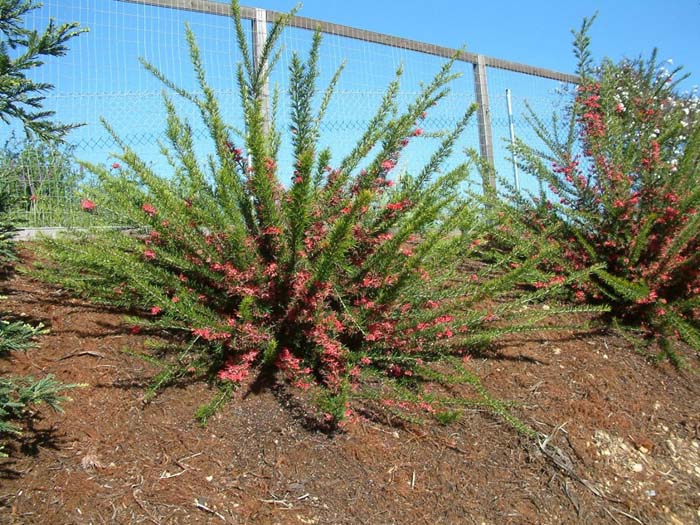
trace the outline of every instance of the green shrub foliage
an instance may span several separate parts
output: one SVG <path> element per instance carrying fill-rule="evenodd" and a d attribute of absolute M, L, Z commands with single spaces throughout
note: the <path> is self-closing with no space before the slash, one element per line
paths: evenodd
<path fill-rule="evenodd" d="M 280 377 L 300 388 L 313 388 L 328 420 L 335 423 L 347 415 L 349 400 L 365 386 L 377 385 L 376 378 L 398 383 L 437 375 L 426 368 L 430 362 L 445 358 L 459 359 L 505 333 L 527 330 L 551 312 L 524 306 L 544 296 L 542 291 L 498 301 L 533 276 L 539 257 L 546 255 L 547 243 L 539 245 L 534 234 L 511 250 L 491 250 L 484 241 L 493 234 L 494 219 L 486 217 L 487 209 L 463 198 L 462 187 L 469 173 L 466 165 L 440 170 L 475 109 L 470 107 L 455 129 L 443 135 L 442 142 L 421 172 L 394 178 L 395 167 L 405 147 L 424 133 L 420 126 L 428 111 L 448 93 L 447 85 L 454 77 L 449 60 L 409 106 L 400 108 L 397 99 L 401 70 L 387 89 L 380 107 L 350 154 L 333 163 L 330 151 L 319 148 L 319 124 L 330 102 L 340 69 L 323 92 L 317 90 L 320 35 L 316 35 L 306 60 L 295 54 L 289 67 L 290 135 L 295 160 L 292 166 L 278 166 L 277 153 L 282 136 L 274 117 L 266 122 L 262 88 L 275 62 L 275 44 L 285 20 L 275 22 L 261 58 L 254 66 L 235 2 L 233 8 L 242 60 L 236 76 L 244 118 L 240 131 L 223 122 L 216 98 L 206 80 L 192 31 L 186 29 L 192 63 L 199 82 L 200 95 L 181 90 L 147 62 L 144 66 L 174 92 L 198 106 L 216 151 L 204 164 L 194 150 L 191 126 L 179 116 L 170 95 L 165 95 L 168 145 L 163 148 L 175 175 L 158 175 L 126 145 L 112 168 L 85 165 L 101 181 L 89 203 L 96 222 L 107 209 L 131 229 L 126 233 L 103 227 L 67 241 L 47 241 L 48 255 L 57 263 L 44 273 L 94 297 L 144 309 L 156 325 L 193 336 L 200 353 L 184 351 L 180 370 L 167 369 L 158 378 L 159 385 L 182 375 L 185 369 L 201 363 L 224 385 L 236 385 L 255 373 Z M 460 263 L 470 257 L 487 257 L 489 262 L 468 269 Z M 414 391 L 404 405 L 424 403 Z M 513 238 L 505 228 L 496 235 Z"/>
<path fill-rule="evenodd" d="M 46 404 L 57 412 L 63 412 L 61 404 L 70 399 L 61 393 L 68 389 L 86 385 L 72 384 L 64 384 L 57 381 L 53 375 L 50 374 L 38 380 L 29 376 L 21 377 L 0 377 L 0 435 L 6 434 L 21 435 L 20 428 L 12 422 L 32 417 L 32 409 L 42 404 Z M 0 457 L 7 457 L 2 448 L 0 444 Z"/>
<path fill-rule="evenodd" d="M 57 26 L 52 18 L 43 32 L 27 29 L 24 25 L 24 17 L 31 11 L 42 6 L 33 0 L 1 0 L 0 5 L 0 95 L 0 119 L 6 123 L 15 120 L 20 122 L 27 133 L 47 142 L 60 141 L 75 125 L 59 123 L 51 120 L 55 113 L 42 108 L 45 93 L 53 88 L 52 84 L 30 80 L 26 72 L 43 65 L 45 57 L 52 56 L 60 57 L 65 55 L 68 49 L 67 42 L 88 29 L 79 28 L 77 23 L 68 23 Z"/>
<path fill-rule="evenodd" d="M 549 127 L 532 113 L 529 120 L 548 149 L 542 152 L 519 141 L 516 150 L 522 167 L 541 182 L 541 193 L 532 199 L 516 198 L 517 203 L 536 229 L 554 228 L 561 247 L 560 263 L 550 266 L 560 273 L 598 265 L 589 281 L 574 288 L 575 298 L 581 302 L 608 302 L 615 316 L 624 321 L 645 327 L 650 335 L 678 336 L 700 350 L 700 213 L 700 116 L 697 96 L 678 93 L 677 85 L 683 78 L 677 69 L 670 71 L 658 64 L 655 53 L 648 59 L 624 60 L 618 64 L 606 59 L 595 67 L 590 55 L 587 32 L 592 20 L 585 20 L 581 31 L 576 33 L 575 49 L 579 64 L 580 83 L 569 108 L 567 125 L 556 121 Z"/>

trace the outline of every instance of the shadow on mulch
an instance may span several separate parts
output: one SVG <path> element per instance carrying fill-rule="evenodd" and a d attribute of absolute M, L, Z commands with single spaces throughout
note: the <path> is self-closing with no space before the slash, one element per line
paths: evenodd
<path fill-rule="evenodd" d="M 680 373 L 665 363 L 652 365 L 614 333 L 592 332 L 536 333 L 513 337 L 464 364 L 493 396 L 511 403 L 513 414 L 550 439 L 548 455 L 493 413 L 479 407 L 465 407 L 451 425 L 417 425 L 396 419 L 370 403 L 358 411 L 363 416 L 340 432 L 328 433 L 304 396 L 261 375 L 248 390 L 242 389 L 203 428 L 193 419 L 198 406 L 211 401 L 214 391 L 198 378 L 183 378 L 144 405 L 144 390 L 159 368 L 122 350 L 147 353 L 146 340 L 160 334 L 133 333 L 123 322 L 124 312 L 54 295 L 56 290 L 18 275 L 7 286 L 15 291 L 1 306 L 17 314 L 53 321 L 54 331 L 41 338 L 40 348 L 0 361 L 0 373 L 55 374 L 60 381 L 93 385 L 67 392 L 74 400 L 64 404 L 65 415 L 44 411 L 40 426 L 6 448 L 11 457 L 0 461 L 0 524 L 120 523 L 337 524 L 425 524 L 697 523 L 700 504 L 700 387 L 695 374 Z"/>
<path fill-rule="evenodd" d="M 10 468 L 18 462 L 14 458 L 21 456 L 34 458 L 45 450 L 59 451 L 65 442 L 63 436 L 54 425 L 46 428 L 40 427 L 41 419 L 38 415 L 19 422 L 12 422 L 21 427 L 21 435 L 9 435 L 3 442 L 3 452 L 11 459 L 0 459 L 0 479 L 18 479 L 23 472 Z"/>

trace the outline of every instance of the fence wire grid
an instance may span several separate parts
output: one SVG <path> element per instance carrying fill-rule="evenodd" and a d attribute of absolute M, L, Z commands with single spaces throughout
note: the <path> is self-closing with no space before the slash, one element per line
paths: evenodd
<path fill-rule="evenodd" d="M 235 127 L 241 127 L 242 112 L 238 103 L 235 73 L 240 57 L 227 4 L 201 0 L 186 2 L 179 0 L 44 0 L 42 7 L 31 12 L 24 22 L 28 28 L 42 30 L 52 17 L 57 23 L 77 22 L 90 30 L 70 42 L 67 56 L 47 59 L 45 65 L 32 71 L 30 78 L 56 86 L 46 96 L 44 108 L 55 112 L 57 121 L 85 124 L 68 135 L 69 146 L 58 170 L 55 159 L 48 161 L 30 156 L 46 154 L 39 151 L 22 151 L 21 130 L 15 126 L 0 127 L 0 140 L 4 147 L 0 162 L 0 174 L 19 196 L 18 210 L 32 226 L 72 226 L 80 222 L 79 197 L 82 174 L 76 166 L 74 159 L 110 166 L 118 146 L 99 121 L 106 120 L 125 143 L 157 170 L 167 174 L 169 167 L 159 152 L 165 129 L 165 112 L 162 100 L 163 85 L 140 65 L 139 58 L 149 61 L 176 84 L 190 91 L 198 91 L 184 35 L 186 23 L 192 29 L 200 49 L 208 79 L 219 100 L 224 118 Z M 325 23 L 319 63 L 321 93 L 341 63 L 346 65 L 321 128 L 321 146 L 330 147 L 337 162 L 355 145 L 380 103 L 383 94 L 400 65 L 403 69 L 399 102 L 405 106 L 412 101 L 423 83 L 429 82 L 448 58 L 415 50 L 417 43 L 378 35 L 392 45 L 366 41 L 364 31 Z M 499 176 L 512 177 L 513 168 L 507 146 L 511 138 L 505 92 L 511 90 L 515 135 L 537 146 L 538 140 L 524 120 L 526 102 L 545 120 L 562 102 L 561 92 L 574 77 L 559 73 L 560 79 L 543 78 L 536 67 L 524 66 L 526 73 L 513 71 L 508 62 L 493 59 L 486 63 L 493 163 Z M 453 69 L 462 75 L 452 83 L 449 95 L 430 111 L 423 125 L 426 136 L 411 142 L 395 172 L 418 172 L 440 141 L 431 135 L 453 127 L 471 104 L 477 101 L 474 66 L 468 61 L 458 60 Z M 289 127 L 289 107 L 286 95 L 292 53 L 306 54 L 310 48 L 313 31 L 302 27 L 287 27 L 281 39 L 281 57 L 270 79 L 270 89 L 281 90 L 278 126 L 284 133 Z M 213 147 L 195 106 L 174 96 L 179 113 L 190 121 L 203 163 Z M 480 149 L 479 129 L 475 118 L 465 131 L 444 170 L 466 161 L 466 148 Z M 284 140 L 280 155 L 281 170 L 292 168 L 290 140 Z M 535 190 L 534 182 L 521 174 L 521 187 Z M 246 23 L 246 37 L 254 42 L 252 24 Z M 191 5 L 204 6 L 200 11 L 177 8 Z M 481 184 L 480 174 L 473 172 L 472 183 Z M 69 182 L 68 189 L 60 184 L 63 179 Z M 171 4 L 167 8 L 150 3 Z M 213 9 L 220 14 L 200 12 Z"/>

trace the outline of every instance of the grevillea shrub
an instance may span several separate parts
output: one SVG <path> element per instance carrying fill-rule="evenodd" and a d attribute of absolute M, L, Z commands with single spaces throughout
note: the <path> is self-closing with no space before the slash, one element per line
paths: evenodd
<path fill-rule="evenodd" d="M 513 289 L 528 280 L 548 248 L 532 239 L 509 250 L 489 250 L 484 243 L 495 227 L 486 209 L 463 198 L 460 189 L 468 174 L 466 165 L 440 171 L 475 108 L 469 108 L 455 129 L 443 135 L 441 144 L 420 173 L 394 178 L 395 167 L 405 147 L 423 136 L 421 125 L 428 111 L 444 97 L 452 75 L 449 61 L 408 107 L 398 107 L 399 75 L 388 87 L 379 108 L 350 154 L 334 162 L 330 151 L 319 149 L 319 126 L 340 72 L 336 73 L 325 92 L 316 91 L 320 37 L 317 33 L 306 61 L 294 54 L 289 70 L 290 138 L 295 160 L 292 166 L 279 166 L 276 154 L 282 137 L 274 116 L 266 123 L 261 92 L 273 64 L 274 49 L 285 19 L 275 22 L 257 68 L 253 65 L 236 3 L 232 4 L 242 61 L 236 74 L 244 118 L 238 131 L 223 122 L 216 98 L 206 81 L 197 46 L 188 28 L 187 37 L 201 94 L 186 93 L 161 75 L 151 63 L 145 66 L 177 94 L 197 105 L 216 150 L 204 163 L 194 149 L 191 126 L 179 116 L 171 99 L 165 95 L 168 147 L 162 148 L 174 171 L 168 175 L 157 174 L 115 135 L 123 150 L 113 167 L 85 166 L 99 178 L 99 188 L 84 200 L 97 225 L 106 211 L 131 228 L 128 233 L 102 227 L 65 241 L 47 241 L 48 257 L 56 263 L 43 274 L 96 298 L 143 309 L 156 325 L 195 338 L 182 354 L 176 368 L 168 368 L 157 379 L 158 386 L 194 370 L 207 369 L 223 388 L 256 378 L 280 378 L 301 389 L 311 388 L 330 422 L 339 422 L 368 389 L 438 377 L 427 366 L 435 360 L 460 359 L 504 333 L 529 329 L 551 312 L 524 306 L 544 296 L 542 290 L 514 298 Z M 433 407 L 436 401 L 404 388 L 400 407 Z M 467 257 L 489 258 L 467 271 L 461 264 Z M 513 237 L 507 228 L 497 234 Z"/>
<path fill-rule="evenodd" d="M 590 57 L 587 31 L 592 20 L 585 20 L 581 31 L 576 33 L 575 49 L 579 62 L 580 84 L 569 107 L 567 129 L 556 120 L 551 128 L 531 114 L 530 121 L 549 149 L 545 154 L 521 142 L 516 147 L 522 167 L 542 182 L 540 194 L 530 200 L 522 198 L 516 200 L 537 230 L 556 226 L 562 254 L 557 263 L 550 266 L 560 273 L 598 265 L 589 281 L 574 288 L 575 298 L 581 302 L 607 302 L 618 319 L 644 327 L 648 334 L 661 336 L 665 348 L 670 349 L 668 336 L 676 335 L 700 350 L 700 168 L 700 126 L 698 98 L 678 93 L 679 69 L 670 72 L 658 65 L 654 53 L 649 60 L 625 60 L 617 64 L 606 59 L 595 68 Z"/>

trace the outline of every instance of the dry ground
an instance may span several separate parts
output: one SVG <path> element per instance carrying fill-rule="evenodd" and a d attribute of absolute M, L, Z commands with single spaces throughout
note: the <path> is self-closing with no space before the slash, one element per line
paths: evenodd
<path fill-rule="evenodd" d="M 43 321 L 51 330 L 36 349 L 0 360 L 0 374 L 54 374 L 62 381 L 89 384 L 73 391 L 62 415 L 43 410 L 21 439 L 8 442 L 8 458 L 0 460 L 0 524 L 198 523 L 321 524 L 470 524 L 653 523 L 700 524 L 700 389 L 697 372 L 679 372 L 666 363 L 652 364 L 618 336 L 608 333 L 535 334 L 503 344 L 489 359 L 472 359 L 468 365 L 496 397 L 516 402 L 513 412 L 542 434 L 552 436 L 546 452 L 488 411 L 472 410 L 450 426 L 397 426 L 392 420 L 355 422 L 344 433 L 330 436 L 307 426 L 283 391 L 241 392 L 202 429 L 192 418 L 197 407 L 211 398 L 212 391 L 200 381 L 169 388 L 148 405 L 143 403 L 144 386 L 156 372 L 155 366 L 122 352 L 126 348 L 142 352 L 147 336 L 128 332 L 121 312 L 98 307 L 20 275 L 7 283 L 3 309 L 31 321 Z M 690 364 L 698 368 L 697 356 L 689 355 Z"/>

